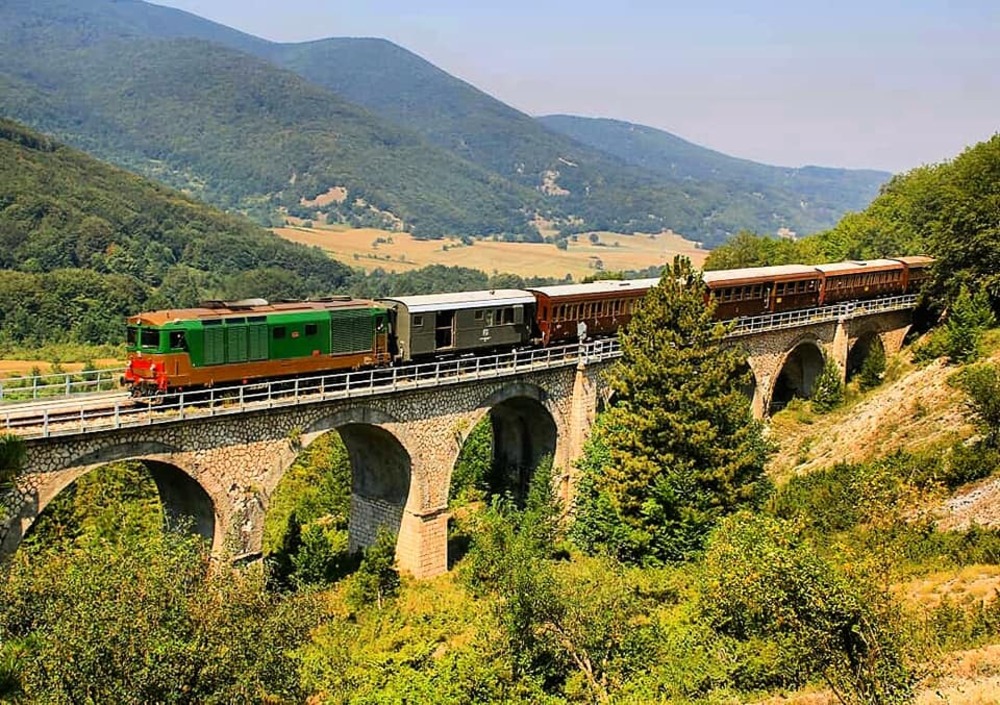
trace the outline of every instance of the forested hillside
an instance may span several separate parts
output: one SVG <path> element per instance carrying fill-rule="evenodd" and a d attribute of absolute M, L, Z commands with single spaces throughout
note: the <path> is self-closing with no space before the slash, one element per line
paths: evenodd
<path fill-rule="evenodd" d="M 12 0 L 0 7 L 0 110 L 107 159 L 202 196 L 225 208 L 238 208 L 263 221 L 284 210 L 305 218 L 407 227 L 419 235 L 506 233 L 536 240 L 535 215 L 540 215 L 565 232 L 608 230 L 620 232 L 673 230 L 712 244 L 745 227 L 773 233 L 782 226 L 804 231 L 831 225 L 842 210 L 864 205 L 832 194 L 800 207 L 797 196 L 772 186 L 751 189 L 749 183 L 657 173 L 563 136 L 387 41 L 336 39 L 293 45 L 269 43 L 182 12 L 131 0 Z M 279 65 L 296 72 L 300 79 L 278 69 Z M 337 95 L 373 111 L 356 108 Z"/>
<path fill-rule="evenodd" d="M 728 218 L 735 222 L 765 222 L 769 216 L 775 222 L 786 221 L 790 229 L 807 233 L 828 227 L 846 211 L 861 210 L 868 205 L 891 175 L 882 171 L 837 169 L 812 166 L 799 168 L 777 167 L 732 157 L 692 143 L 665 131 L 617 120 L 584 118 L 565 115 L 551 115 L 537 118 L 542 124 L 577 141 L 618 157 L 626 162 L 672 179 L 717 182 L 730 185 L 733 198 L 727 206 Z"/>
<path fill-rule="evenodd" d="M 335 291 L 349 285 L 350 270 L 314 249 L 288 243 L 243 218 L 227 215 L 166 188 L 101 162 L 10 121 L 0 120 L 0 279 L 0 341 L 45 342 L 73 339 L 89 342 L 113 342 L 120 338 L 119 323 L 123 317 L 148 305 L 189 305 L 211 295 L 300 296 Z"/>
<path fill-rule="evenodd" d="M 446 232 L 485 233 L 525 230 L 524 208 L 535 197 L 529 189 L 520 192 L 484 170 L 426 145 L 415 135 L 385 123 L 336 96 L 262 60 L 202 40 L 104 41 L 70 50 L 52 45 L 5 57 L 8 83 L 0 94 L 0 111 L 32 123 L 97 155 L 189 191 L 213 203 L 266 217 L 279 207 L 311 218 L 320 210 L 333 221 L 345 220 L 391 226 L 400 218 L 414 234 L 436 236 Z M 332 188 L 346 188 L 346 196 L 305 209 L 300 203 L 326 194 Z"/>

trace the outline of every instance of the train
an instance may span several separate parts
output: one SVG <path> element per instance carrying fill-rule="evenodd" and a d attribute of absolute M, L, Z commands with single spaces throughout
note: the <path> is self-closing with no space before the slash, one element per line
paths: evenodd
<path fill-rule="evenodd" d="M 126 321 L 127 366 L 121 382 L 138 398 L 180 391 L 435 360 L 449 357 L 564 344 L 614 335 L 627 324 L 643 296 L 659 282 L 658 278 L 625 280 L 603 280 L 590 283 L 367 299 L 340 297 L 272 303 L 262 299 L 206 302 L 195 308 L 151 311 L 131 316 Z M 930 275 L 931 257 L 915 256 L 889 259 L 856 260 L 820 265 L 787 265 L 704 272 L 705 302 L 714 304 L 715 317 L 725 320 L 916 292 Z"/>

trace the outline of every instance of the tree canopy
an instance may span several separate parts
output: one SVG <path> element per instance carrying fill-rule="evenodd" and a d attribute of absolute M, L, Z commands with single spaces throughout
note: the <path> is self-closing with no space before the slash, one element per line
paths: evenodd
<path fill-rule="evenodd" d="M 686 259 L 680 258 L 664 270 L 658 286 L 652 289 L 621 336 L 623 355 L 610 374 L 616 398 L 595 428 L 582 463 L 575 532 L 578 541 L 590 550 L 607 550 L 627 560 L 680 560 L 699 550 L 707 531 L 720 516 L 756 502 L 766 484 L 763 473 L 768 450 L 760 424 L 751 419 L 749 401 L 740 389 L 746 362 L 739 349 L 724 342 L 725 327 L 713 319 L 711 309 L 705 304 L 700 274 Z"/>

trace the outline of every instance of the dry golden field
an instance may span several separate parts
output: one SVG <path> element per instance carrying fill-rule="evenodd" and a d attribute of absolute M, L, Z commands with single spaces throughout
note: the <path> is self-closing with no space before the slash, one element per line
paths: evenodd
<path fill-rule="evenodd" d="M 29 375 L 35 367 L 44 375 L 51 373 L 52 365 L 51 361 L 35 360 L 0 360 L 0 378 L 15 376 Z M 93 361 L 94 365 L 100 369 L 124 366 L 124 361 L 111 358 L 101 358 Z M 61 364 L 62 370 L 66 372 L 79 372 L 84 368 L 84 362 L 67 362 Z"/>
<path fill-rule="evenodd" d="M 553 244 L 511 243 L 481 240 L 465 247 L 455 240 L 416 240 L 404 233 L 395 233 L 368 228 L 356 229 L 287 227 L 275 229 L 276 234 L 291 241 L 320 247 L 345 264 L 370 271 L 376 268 L 398 272 L 436 264 L 468 267 L 489 273 L 511 273 L 519 275 L 561 278 L 569 274 L 576 280 L 597 273 L 597 259 L 605 271 L 636 270 L 664 264 L 678 254 L 687 256 L 700 267 L 709 252 L 672 233 L 628 235 L 598 233 L 599 244 L 591 244 L 588 234 L 581 234 L 576 242 L 570 242 L 567 250 L 559 250 Z"/>

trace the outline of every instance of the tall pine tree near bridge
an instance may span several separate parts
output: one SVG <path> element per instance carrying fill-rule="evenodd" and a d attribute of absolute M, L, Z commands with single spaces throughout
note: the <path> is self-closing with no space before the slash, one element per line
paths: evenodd
<path fill-rule="evenodd" d="M 573 533 L 578 544 L 590 552 L 607 552 L 632 562 L 680 561 L 701 549 L 706 534 L 720 517 L 760 500 L 768 486 L 763 469 L 770 449 L 762 434 L 762 425 L 752 419 L 748 400 L 740 389 L 748 372 L 740 349 L 724 342 L 726 327 L 713 319 L 711 309 L 704 304 L 702 277 L 686 258 L 677 258 L 664 271 L 658 286 L 651 290 L 621 336 L 623 357 L 611 372 L 611 384 L 617 399 L 596 425 L 582 461 Z"/>

